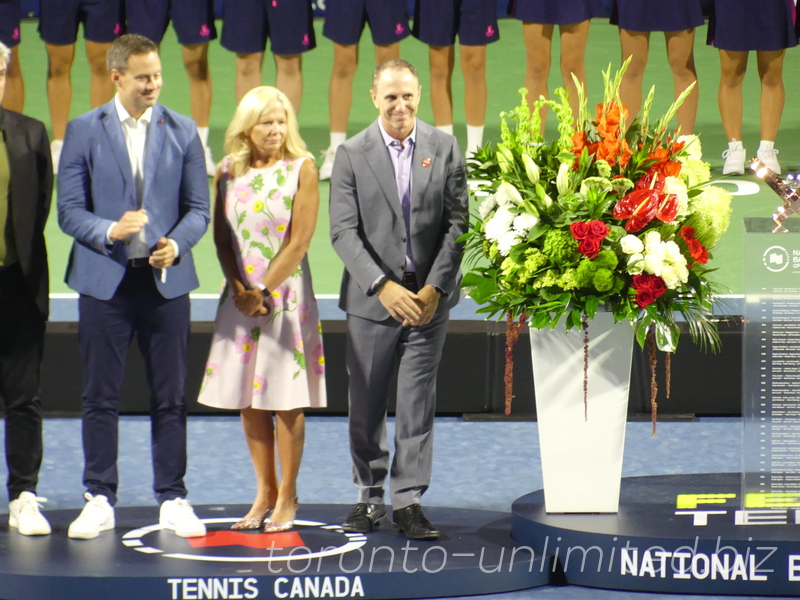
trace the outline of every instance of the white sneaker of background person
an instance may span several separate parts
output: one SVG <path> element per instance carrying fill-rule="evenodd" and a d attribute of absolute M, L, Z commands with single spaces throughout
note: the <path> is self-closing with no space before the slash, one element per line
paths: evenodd
<path fill-rule="evenodd" d="M 347 136 L 346 132 L 330 132 L 330 143 L 328 148 L 322 152 L 322 156 L 324 159 L 322 164 L 319 169 L 319 180 L 329 180 L 331 177 L 336 151 L 346 140 Z"/>
<path fill-rule="evenodd" d="M 16 528 L 22 535 L 46 535 L 51 533 L 51 527 L 48 521 L 40 511 L 40 504 L 46 502 L 46 498 L 37 497 L 33 492 L 27 491 L 23 491 L 18 497 L 9 503 L 9 528 Z"/>
<path fill-rule="evenodd" d="M 60 158 L 63 146 L 63 140 L 59 139 L 55 139 L 51 141 L 50 147 L 52 166 L 54 175 L 57 175 L 60 161 Z"/>
<path fill-rule="evenodd" d="M 159 523 L 165 529 L 173 530 L 177 536 L 187 538 L 206 536 L 206 526 L 196 515 L 190 503 L 186 500 L 182 498 L 176 498 L 161 503 Z"/>
<path fill-rule="evenodd" d="M 216 165 L 212 157 L 211 149 L 205 145 L 204 150 L 205 163 L 208 177 L 214 177 L 216 174 Z"/>
<path fill-rule="evenodd" d="M 725 160 L 722 171 L 722 175 L 735 174 L 744 174 L 745 170 L 744 166 L 746 153 L 741 141 L 735 139 L 729 142 L 727 150 L 723 152 L 722 156 Z"/>
<path fill-rule="evenodd" d="M 75 539 L 92 539 L 98 537 L 99 533 L 115 528 L 115 520 L 114 509 L 110 504 L 107 497 L 100 494 L 96 495 L 86 492 L 83 496 L 87 501 L 82 511 L 76 520 L 71 523 L 68 530 L 68 537 Z"/>
<path fill-rule="evenodd" d="M 757 154 L 757 158 L 761 160 L 770 170 L 779 175 L 781 174 L 781 168 L 776 155 L 780 152 L 774 148 L 774 141 L 761 140 Z"/>

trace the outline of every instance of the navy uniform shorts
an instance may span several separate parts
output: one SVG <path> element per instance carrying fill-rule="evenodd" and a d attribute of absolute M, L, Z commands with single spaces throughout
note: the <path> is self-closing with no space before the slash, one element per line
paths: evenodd
<path fill-rule="evenodd" d="M 126 0 L 127 31 L 145 36 L 159 45 L 171 20 L 180 44 L 186 46 L 205 44 L 217 37 L 214 16 L 213 0 Z"/>
<path fill-rule="evenodd" d="M 406 0 L 327 0 L 323 35 L 339 45 L 353 45 L 358 43 L 366 23 L 369 23 L 374 45 L 387 46 L 400 41 L 410 34 L 408 8 Z"/>
<path fill-rule="evenodd" d="M 430 46 L 440 47 L 453 45 L 457 36 L 461 45 L 470 46 L 482 46 L 497 41 L 499 38 L 496 2 L 484 0 L 416 0 L 415 18 L 412 32 L 414 36 Z"/>
<path fill-rule="evenodd" d="M 0 0 L 0 41 L 8 47 L 12 48 L 20 43 L 20 21 L 22 8 L 20 0 Z"/>
<path fill-rule="evenodd" d="M 240 54 L 249 54 L 263 52 L 266 47 L 267 39 L 271 39 L 271 50 L 273 54 L 284 55 L 297 55 L 312 49 L 316 46 L 315 37 L 312 20 L 313 14 L 311 0 L 225 0 L 223 7 L 223 25 L 221 39 L 222 46 L 228 50 Z"/>
<path fill-rule="evenodd" d="M 79 25 L 83 22 L 85 39 L 96 43 L 111 43 L 124 32 L 124 7 L 123 0 L 41 0 L 39 24 L 38 29 L 41 37 L 46 43 L 54 45 L 70 45 L 76 42 Z"/>

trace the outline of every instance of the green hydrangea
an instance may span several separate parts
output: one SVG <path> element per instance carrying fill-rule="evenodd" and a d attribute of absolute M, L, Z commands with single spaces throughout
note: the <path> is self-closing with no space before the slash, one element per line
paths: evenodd
<path fill-rule="evenodd" d="M 524 269 L 532 274 L 547 265 L 548 259 L 540 249 L 536 248 L 529 248 L 524 254 L 525 259 L 524 262 Z"/>
<path fill-rule="evenodd" d="M 612 250 L 601 250 L 592 261 L 597 265 L 598 268 L 613 270 L 618 266 L 619 262 L 617 255 Z"/>
<path fill-rule="evenodd" d="M 501 264 L 500 268 L 503 276 L 506 277 L 517 271 L 520 267 L 514 260 L 509 257 L 505 258 Z"/>
<path fill-rule="evenodd" d="M 595 262 L 586 258 L 580 261 L 576 271 L 576 280 L 579 287 L 584 288 L 590 287 L 592 284 L 594 276 L 597 270 L 597 266 Z"/>
<path fill-rule="evenodd" d="M 497 243 L 492 243 L 489 247 L 488 252 L 488 256 L 490 260 L 494 262 L 500 256 L 498 247 Z"/>
<path fill-rule="evenodd" d="M 552 287 L 559 285 L 560 274 L 554 269 L 549 269 L 535 279 L 532 286 L 537 289 Z"/>
<path fill-rule="evenodd" d="M 551 229 L 546 233 L 542 250 L 544 254 L 556 263 L 569 263 L 577 261 L 580 256 L 578 249 L 578 242 L 574 239 L 569 231 L 561 229 Z"/>
<path fill-rule="evenodd" d="M 603 293 L 610 291 L 614 285 L 614 275 L 612 271 L 606 268 L 598 268 L 593 278 L 593 286 L 598 292 Z"/>
<path fill-rule="evenodd" d="M 561 275 L 558 280 L 558 286 L 562 288 L 565 291 L 569 291 L 574 290 L 579 288 L 579 286 L 576 274 L 577 269 L 573 268 L 567 268 Z"/>
<path fill-rule="evenodd" d="M 708 186 L 698 195 L 691 199 L 689 209 L 692 214 L 688 219 L 686 224 L 694 228 L 697 239 L 709 249 L 714 247 L 728 227 L 732 210 L 730 205 L 731 197 L 724 189 L 716 186 Z"/>

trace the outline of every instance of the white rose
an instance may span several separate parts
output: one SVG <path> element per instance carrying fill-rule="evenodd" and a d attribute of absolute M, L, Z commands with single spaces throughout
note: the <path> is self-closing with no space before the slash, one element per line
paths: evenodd
<path fill-rule="evenodd" d="M 645 254 L 643 262 L 643 270 L 648 273 L 655 275 L 660 276 L 664 266 L 664 262 L 661 256 L 650 254 Z"/>
<path fill-rule="evenodd" d="M 651 256 L 660 260 L 665 260 L 666 251 L 665 244 L 659 242 L 657 243 L 649 244 L 645 244 L 644 253 L 647 256 Z"/>
<path fill-rule="evenodd" d="M 655 230 L 649 230 L 645 235 L 643 240 L 645 245 L 661 244 L 661 237 L 659 232 Z"/>
<path fill-rule="evenodd" d="M 674 266 L 665 265 L 661 272 L 660 276 L 664 282 L 668 289 L 676 289 L 679 284 L 679 278 L 678 273 Z"/>
<path fill-rule="evenodd" d="M 683 259 L 683 256 L 677 244 L 673 241 L 668 241 L 663 244 L 664 250 L 664 257 L 665 261 L 672 263 L 676 263 Z"/>
<path fill-rule="evenodd" d="M 676 269 L 677 275 L 679 279 L 682 283 L 686 283 L 688 281 L 689 273 L 686 263 L 685 258 L 682 263 L 675 263 L 674 268 Z"/>
<path fill-rule="evenodd" d="M 628 272 L 633 275 L 637 275 L 643 273 L 643 265 L 644 255 L 640 253 L 636 253 L 631 255 L 628 260 L 627 267 Z"/>
<path fill-rule="evenodd" d="M 620 241 L 621 250 L 626 254 L 633 254 L 642 253 L 644 249 L 644 244 L 637 236 L 630 234 L 623 237 Z"/>

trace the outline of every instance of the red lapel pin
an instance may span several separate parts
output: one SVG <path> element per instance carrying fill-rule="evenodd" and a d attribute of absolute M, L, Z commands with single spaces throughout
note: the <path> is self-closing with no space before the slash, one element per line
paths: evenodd
<path fill-rule="evenodd" d="M 422 159 L 422 163 L 423 167 L 429 167 L 431 164 L 431 159 L 426 157 Z"/>

